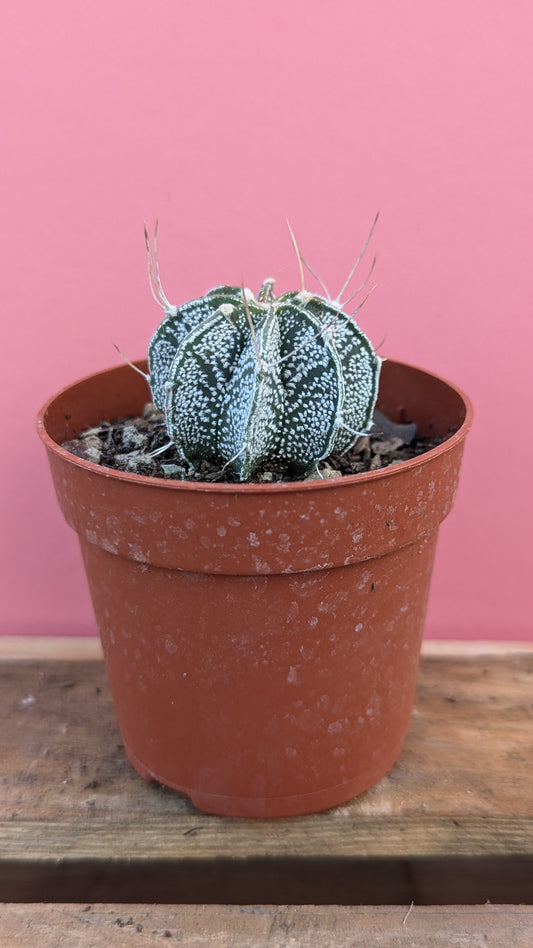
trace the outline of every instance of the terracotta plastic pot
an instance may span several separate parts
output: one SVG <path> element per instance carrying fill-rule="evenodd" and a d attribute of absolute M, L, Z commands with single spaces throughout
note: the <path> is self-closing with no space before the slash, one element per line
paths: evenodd
<path fill-rule="evenodd" d="M 413 367 L 389 361 L 383 364 L 379 406 L 393 421 L 415 420 L 423 434 L 454 434 L 438 447 L 413 460 L 371 473 L 321 481 L 260 485 L 207 484 L 159 480 L 105 469 L 67 453 L 59 443 L 102 421 L 139 413 L 150 394 L 142 377 L 125 365 L 90 377 L 63 390 L 46 404 L 39 415 L 38 430 L 46 447 L 61 511 L 79 536 L 117 714 L 128 757 L 139 773 L 187 793 L 198 808 L 217 814 L 268 817 L 309 813 L 341 803 L 370 787 L 389 770 L 400 754 L 410 720 L 438 527 L 453 505 L 466 433 L 471 425 L 471 408 L 465 396 L 447 382 Z"/>

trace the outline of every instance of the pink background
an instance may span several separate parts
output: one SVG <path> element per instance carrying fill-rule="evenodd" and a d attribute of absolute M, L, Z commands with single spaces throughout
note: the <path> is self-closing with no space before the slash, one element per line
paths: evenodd
<path fill-rule="evenodd" d="M 34 431 L 34 414 L 48 395 L 79 377 L 117 362 L 114 341 L 133 359 L 142 356 L 160 314 L 149 293 L 141 224 L 160 218 L 160 256 L 167 295 L 178 304 L 220 283 L 242 281 L 256 290 L 264 276 L 276 276 L 279 291 L 296 286 L 298 274 L 284 219 L 290 219 L 303 251 L 335 293 L 342 283 L 379 207 L 382 216 L 372 245 L 378 254 L 377 289 L 361 315 L 361 324 L 385 355 L 418 364 L 455 381 L 469 393 L 477 409 L 455 510 L 442 527 L 427 630 L 431 638 L 532 639 L 531 485 L 533 178 L 532 70 L 533 6 L 530 0 L 398 0 L 178 0 L 46 0 L 25 0 L 5 7 L 2 18 L 2 192 L 3 406 L 7 412 L 0 472 L 3 483 L 2 633 L 91 635 L 95 630 L 75 536 L 60 519 L 43 450 Z"/>

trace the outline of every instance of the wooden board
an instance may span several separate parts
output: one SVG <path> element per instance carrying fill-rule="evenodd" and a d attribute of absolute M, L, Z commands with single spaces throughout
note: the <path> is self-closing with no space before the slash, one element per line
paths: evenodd
<path fill-rule="evenodd" d="M 533 650 L 480 656 L 424 655 L 410 733 L 400 761 L 377 786 L 344 806 L 308 817 L 275 821 L 251 821 L 211 817 L 196 811 L 184 795 L 142 782 L 127 762 L 116 723 L 103 664 L 97 655 L 51 659 L 6 657 L 0 664 L 0 754 L 2 761 L 0 808 L 0 898 L 6 901 L 54 901 L 326 903 L 441 903 L 497 901 L 530 901 L 533 890 L 532 698 Z"/>
<path fill-rule="evenodd" d="M 311 906 L 224 906 L 202 905 L 162 906 L 126 904 L 108 905 L 29 905 L 11 904 L 0 906 L 0 948 L 85 948 L 89 945 L 93 948 L 147 948 L 154 945 L 223 946 L 230 948 L 285 948 L 289 945 L 305 948 L 378 948 L 515 948 L 530 948 L 533 943 L 533 908 L 526 906 L 450 906 L 440 907 L 408 906 L 381 907 Z"/>
<path fill-rule="evenodd" d="M 20 635 L 14 636 L 0 635 L 0 661 L 19 660 L 30 658 L 48 661 L 59 658 L 66 660 L 101 660 L 103 656 L 100 640 L 97 636 L 40 636 Z M 432 656 L 474 657 L 516 654 L 525 654 L 533 652 L 533 641 L 456 640 L 450 639 L 443 640 L 429 639 L 422 642 L 422 654 Z"/>

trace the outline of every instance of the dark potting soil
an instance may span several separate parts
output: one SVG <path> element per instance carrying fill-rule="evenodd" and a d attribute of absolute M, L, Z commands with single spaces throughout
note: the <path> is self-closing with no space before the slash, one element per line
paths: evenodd
<path fill-rule="evenodd" d="M 158 478 L 179 480 L 238 483 L 238 475 L 221 459 L 219 463 L 203 460 L 198 471 L 181 457 L 173 444 L 169 443 L 164 416 L 151 402 L 145 406 L 142 416 L 121 419 L 111 423 L 106 421 L 81 433 L 76 439 L 64 442 L 61 446 L 74 455 L 105 467 Z M 360 437 L 349 451 L 343 455 L 333 455 L 318 464 L 321 478 L 338 477 L 377 470 L 419 456 L 442 442 L 447 438 L 418 437 L 415 423 L 397 425 L 376 410 L 374 414 L 374 423 L 370 434 Z M 287 463 L 279 459 L 270 459 L 249 480 L 253 483 L 269 483 L 292 480 Z M 307 479 L 315 479 L 318 475 L 314 473 Z"/>

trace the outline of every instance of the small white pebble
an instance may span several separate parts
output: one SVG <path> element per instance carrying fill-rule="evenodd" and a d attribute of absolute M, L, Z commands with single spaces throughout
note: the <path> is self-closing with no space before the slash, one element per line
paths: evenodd
<path fill-rule="evenodd" d="M 19 701 L 19 707 L 23 708 L 31 706 L 36 702 L 35 696 L 29 694 Z"/>

